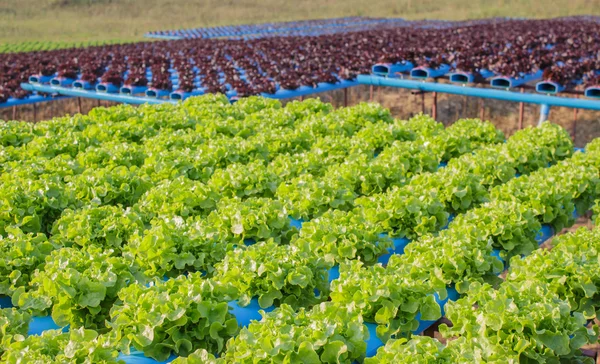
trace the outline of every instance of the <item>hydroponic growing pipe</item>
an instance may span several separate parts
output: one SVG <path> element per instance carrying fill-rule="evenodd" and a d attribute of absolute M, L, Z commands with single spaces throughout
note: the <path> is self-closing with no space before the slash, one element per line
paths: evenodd
<path fill-rule="evenodd" d="M 36 104 L 38 103 L 55 101 L 61 99 L 66 98 L 65 96 L 55 97 L 47 97 L 33 94 L 35 95 L 30 95 L 22 99 L 10 98 L 5 102 L 0 104 L 0 109 L 12 107 L 16 106 Z"/>
<path fill-rule="evenodd" d="M 585 96 L 591 98 L 595 98 L 600 99 L 600 85 L 596 86 L 594 86 L 586 88 L 585 92 Z"/>
<path fill-rule="evenodd" d="M 474 73 L 468 72 L 457 71 L 449 74 L 449 79 L 451 83 L 465 84 L 470 83 L 474 83 L 476 79 L 476 75 Z M 482 78 L 486 79 L 493 76 L 495 74 L 488 70 L 482 70 L 478 72 Z"/>
<path fill-rule="evenodd" d="M 536 90 L 538 93 L 547 94 L 556 94 L 563 91 L 565 87 L 553 81 L 541 81 L 543 82 L 538 82 L 536 85 Z"/>
<path fill-rule="evenodd" d="M 175 102 L 170 100 L 164 99 L 140 97 L 111 93 L 97 92 L 72 88 L 56 87 L 34 84 L 22 83 L 21 86 L 24 90 L 42 92 L 52 94 L 56 94 L 79 97 L 91 98 L 110 101 L 119 102 L 130 104 L 158 104 L 168 102 Z"/>
<path fill-rule="evenodd" d="M 503 76 L 499 76 L 492 78 L 490 84 L 492 87 L 505 89 L 512 88 L 523 85 L 532 81 L 534 81 L 542 78 L 543 73 L 544 72 L 540 70 L 535 73 L 531 74 L 522 74 L 519 78 L 515 78 Z"/>
<path fill-rule="evenodd" d="M 436 69 L 428 67 L 419 67 L 413 68 L 410 72 L 410 76 L 413 78 L 418 79 L 437 78 L 442 76 L 449 72 L 452 66 L 446 64 L 442 64 Z"/>
<path fill-rule="evenodd" d="M 522 93 L 507 91 L 445 84 L 399 79 L 387 78 L 369 75 L 360 75 L 356 78 L 359 84 L 378 86 L 384 86 L 418 90 L 425 92 L 437 92 L 460 95 L 516 102 L 522 102 L 543 105 L 583 109 L 596 110 L 600 110 L 600 102 L 593 100 L 578 99 L 527 93 Z"/>

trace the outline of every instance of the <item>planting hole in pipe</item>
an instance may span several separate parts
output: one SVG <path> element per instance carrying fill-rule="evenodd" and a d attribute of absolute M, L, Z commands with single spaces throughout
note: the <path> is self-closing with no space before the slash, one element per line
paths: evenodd
<path fill-rule="evenodd" d="M 29 78 L 29 82 L 36 83 L 40 82 L 39 81 L 39 77 L 37 76 L 30 76 Z"/>
<path fill-rule="evenodd" d="M 377 65 L 373 66 L 372 72 L 379 75 L 388 75 L 389 73 L 389 67 L 385 65 Z"/>
<path fill-rule="evenodd" d="M 50 81 L 51 85 L 58 86 L 62 85 L 61 84 L 61 81 L 58 79 L 53 79 Z"/>
<path fill-rule="evenodd" d="M 147 90 L 146 92 L 146 96 L 151 97 L 157 97 L 157 92 L 153 90 Z"/>
<path fill-rule="evenodd" d="M 591 98 L 600 98 L 600 86 L 598 87 L 591 87 L 586 89 L 585 92 L 585 96 Z"/>
<path fill-rule="evenodd" d="M 425 79 L 429 77 L 429 73 L 427 70 L 421 69 L 415 69 L 411 71 L 411 77 L 421 79 Z"/>
<path fill-rule="evenodd" d="M 106 85 L 100 84 L 97 86 L 97 90 L 103 92 L 107 92 L 107 88 Z"/>
<path fill-rule="evenodd" d="M 171 99 L 174 100 L 181 100 L 183 99 L 183 95 L 179 93 L 172 93 L 170 96 Z"/>
<path fill-rule="evenodd" d="M 121 89 L 121 93 L 129 95 L 133 94 L 132 93 L 132 89 L 128 87 L 122 87 Z"/>
<path fill-rule="evenodd" d="M 84 87 L 83 83 L 80 81 L 76 81 L 73 83 L 73 87 L 76 88 L 78 88 L 83 89 Z"/>
<path fill-rule="evenodd" d="M 542 93 L 547 93 L 554 94 L 558 92 L 558 88 L 557 87 L 554 83 L 548 82 L 541 82 L 536 85 L 536 91 Z"/>
<path fill-rule="evenodd" d="M 450 81 L 454 83 L 469 83 L 469 78 L 467 75 L 463 74 L 452 74 L 450 77 Z"/>
<path fill-rule="evenodd" d="M 492 87 L 505 88 L 509 88 L 511 87 L 511 83 L 509 79 L 503 78 L 494 78 L 496 79 L 492 79 L 491 84 Z"/>

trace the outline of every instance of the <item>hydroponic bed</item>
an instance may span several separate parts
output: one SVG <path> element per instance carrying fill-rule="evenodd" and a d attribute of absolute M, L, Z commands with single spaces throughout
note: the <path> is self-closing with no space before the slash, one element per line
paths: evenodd
<path fill-rule="evenodd" d="M 424 114 L 405 121 L 393 119 L 388 111 L 373 103 L 338 109 L 314 99 L 282 105 L 276 100 L 250 96 L 231 105 L 225 96 L 208 95 L 173 104 L 96 108 L 86 116 L 78 115 L 36 124 L 1 122 L 0 247 L 0 314 L 0 362 L 115 363 L 163 362 L 192 363 L 338 363 L 459 362 L 466 360 L 493 362 L 592 360 L 581 355 L 580 347 L 597 340 L 597 328 L 589 326 L 599 308 L 600 267 L 598 230 L 582 230 L 559 238 L 555 248 L 549 251 L 536 248 L 554 232 L 573 224 L 577 214 L 593 209 L 600 190 L 600 151 L 595 140 L 583 151 L 575 151 L 567 132 L 553 123 L 525 129 L 507 138 L 489 122 L 463 118 L 447 128 Z M 441 329 L 442 334 L 455 339 L 447 345 L 418 335 L 444 315 L 454 324 Z M 505 281 L 497 276 L 509 268 Z"/>

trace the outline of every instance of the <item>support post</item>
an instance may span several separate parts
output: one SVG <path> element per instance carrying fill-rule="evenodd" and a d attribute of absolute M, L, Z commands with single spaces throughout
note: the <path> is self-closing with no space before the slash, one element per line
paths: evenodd
<path fill-rule="evenodd" d="M 524 110 L 524 104 L 525 103 L 521 102 L 519 104 L 519 123 L 518 128 L 519 130 L 523 129 Z M 523 87 L 522 89 L 521 87 L 520 92 L 523 93 L 524 91 Z"/>
<path fill-rule="evenodd" d="M 37 103 L 33 103 L 33 118 L 34 123 L 37 122 Z"/>
<path fill-rule="evenodd" d="M 480 112 L 479 119 L 483 121 L 485 116 L 484 99 L 480 99 Z"/>
<path fill-rule="evenodd" d="M 437 92 L 433 92 L 433 99 L 432 112 L 432 116 L 434 120 L 437 120 Z"/>
<path fill-rule="evenodd" d="M 371 85 L 369 87 L 369 101 L 372 102 L 373 100 L 373 87 L 375 86 Z"/>
<path fill-rule="evenodd" d="M 419 93 L 421 94 L 421 109 L 423 114 L 425 114 L 425 93 L 423 92 Z"/>
<path fill-rule="evenodd" d="M 82 108 L 81 99 L 79 96 L 77 99 L 78 113 L 81 114 L 82 112 Z"/>
<path fill-rule="evenodd" d="M 12 108 L 12 120 L 16 120 L 16 114 L 17 112 L 16 105 L 13 105 Z"/>
<path fill-rule="evenodd" d="M 344 93 L 344 107 L 347 107 L 348 105 L 348 88 L 345 88 L 343 89 Z"/>
<path fill-rule="evenodd" d="M 463 101 L 463 106 L 462 110 L 461 117 L 467 117 L 467 96 L 464 96 Z"/>
<path fill-rule="evenodd" d="M 576 139 L 577 121 L 578 113 L 578 109 L 575 108 L 573 112 L 573 125 L 571 135 L 571 137 L 575 145 Z"/>
<path fill-rule="evenodd" d="M 550 110 L 550 106 L 547 104 L 542 104 L 540 108 L 540 116 L 538 124 L 540 124 L 547 120 L 548 120 L 548 118 Z"/>

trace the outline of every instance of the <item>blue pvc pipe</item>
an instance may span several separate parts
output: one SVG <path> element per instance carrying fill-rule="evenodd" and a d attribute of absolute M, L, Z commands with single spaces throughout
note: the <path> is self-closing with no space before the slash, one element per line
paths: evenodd
<path fill-rule="evenodd" d="M 12 302 L 10 297 L 2 295 L 0 295 L 0 308 L 9 308 L 13 307 Z"/>
<path fill-rule="evenodd" d="M 369 333 L 369 338 L 366 342 L 367 344 L 366 353 L 366 357 L 372 357 L 376 355 L 378 349 L 384 345 L 382 341 L 377 337 L 376 333 L 376 329 L 378 325 L 374 323 L 365 323 Z"/>
<path fill-rule="evenodd" d="M 418 79 L 437 78 L 442 76 L 449 72 L 451 68 L 448 64 L 443 64 L 436 69 L 431 68 L 427 67 L 419 67 L 413 68 L 410 72 L 410 76 L 413 78 Z"/>
<path fill-rule="evenodd" d="M 335 265 L 335 266 L 331 268 L 328 272 L 328 280 L 330 284 L 333 280 L 339 279 L 340 275 L 339 269 L 339 265 Z"/>
<path fill-rule="evenodd" d="M 199 90 L 194 90 L 190 92 L 186 92 L 179 90 L 175 91 L 170 94 L 170 99 L 173 100 L 184 100 L 192 96 L 202 95 L 206 92 L 205 91 L 201 89 L 197 89 Z"/>
<path fill-rule="evenodd" d="M 65 87 L 70 86 L 76 81 L 75 79 L 60 77 L 55 77 L 50 80 L 50 84 L 54 86 L 60 86 Z"/>
<path fill-rule="evenodd" d="M 536 242 L 540 245 L 544 243 L 547 240 L 554 235 L 554 233 L 553 228 L 549 225 L 544 224 L 541 229 L 538 233 L 535 238 Z"/>
<path fill-rule="evenodd" d="M 70 88 L 56 87 L 34 84 L 22 83 L 21 86 L 24 90 L 30 91 L 34 91 L 78 97 L 82 97 L 96 99 L 133 104 L 159 104 L 167 102 L 175 103 L 173 101 L 162 99 L 150 98 L 130 96 L 129 95 L 113 94 Z"/>
<path fill-rule="evenodd" d="M 238 305 L 237 301 L 231 301 L 227 303 L 230 308 L 230 313 L 234 315 L 240 327 L 246 327 L 254 320 L 259 321 L 263 318 L 259 311 L 262 310 L 266 312 L 271 312 L 276 308 L 272 306 L 268 308 L 262 309 L 259 304 L 257 298 L 252 298 L 248 306 L 242 307 Z"/>
<path fill-rule="evenodd" d="M 33 75 L 29 77 L 29 82 L 34 83 L 40 83 L 45 84 L 50 82 L 50 80 L 55 76 L 47 76 L 37 75 Z"/>
<path fill-rule="evenodd" d="M 162 90 L 154 88 L 148 88 L 145 93 L 146 97 L 151 98 L 158 98 L 162 97 L 167 96 L 169 95 L 170 91 L 166 90 Z"/>
<path fill-rule="evenodd" d="M 542 78 L 543 73 L 544 72 L 540 70 L 535 73 L 529 74 L 523 74 L 518 78 L 514 78 L 503 76 L 498 76 L 491 79 L 490 85 L 493 87 L 505 89 L 508 88 L 513 88 Z"/>
<path fill-rule="evenodd" d="M 388 63 L 381 63 L 377 64 L 372 67 L 372 73 L 380 76 L 389 77 L 398 77 L 401 73 L 410 71 L 415 66 L 410 62 L 405 62 L 403 63 L 394 63 L 396 64 Z"/>
<path fill-rule="evenodd" d="M 358 85 L 358 81 L 349 81 L 345 80 L 335 84 L 323 83 L 319 83 L 317 87 L 302 86 L 295 90 L 289 90 L 281 89 L 273 94 L 261 93 L 261 96 L 270 98 L 279 99 L 283 99 L 296 97 L 308 95 L 316 93 L 341 89 Z"/>
<path fill-rule="evenodd" d="M 61 327 L 56 324 L 53 320 L 51 316 L 44 316 L 42 317 L 33 317 L 30 322 L 28 331 L 28 335 L 41 335 L 44 331 L 57 329 L 61 329 Z M 62 327 L 63 332 L 67 332 L 70 327 L 67 326 L 63 328 Z"/>
<path fill-rule="evenodd" d="M 536 104 L 545 104 L 549 106 L 554 106 L 596 110 L 600 110 L 600 102 L 593 100 L 588 100 L 526 93 L 522 93 L 492 89 L 469 87 L 447 84 L 409 80 L 385 78 L 371 75 L 359 75 L 357 78 L 358 83 L 362 84 L 378 86 L 385 86 L 418 90 L 426 92 L 436 92 L 500 100 L 516 102 L 522 102 Z"/>
<path fill-rule="evenodd" d="M 165 364 L 170 363 L 178 357 L 172 353 L 167 360 L 163 361 L 158 361 L 154 359 L 145 356 L 143 352 L 136 350 L 132 348 L 129 355 L 120 353 L 116 360 L 121 360 L 128 364 Z"/>
<path fill-rule="evenodd" d="M 538 93 L 547 94 L 556 94 L 560 92 L 564 91 L 565 87 L 555 82 L 551 81 L 541 81 L 543 82 L 538 82 L 536 85 L 536 90 Z"/>
<path fill-rule="evenodd" d="M 493 72 L 486 69 L 483 69 L 479 71 L 479 72 L 482 77 L 486 79 L 491 77 L 495 75 L 494 74 Z"/>
<path fill-rule="evenodd" d="M 451 83 L 465 84 L 470 83 L 475 83 L 476 76 L 474 73 L 458 71 L 459 72 L 454 72 L 449 74 L 449 79 Z M 481 77 L 485 79 L 494 76 L 493 72 L 486 70 L 480 70 L 479 73 Z"/>
<path fill-rule="evenodd" d="M 129 95 L 140 94 L 144 94 L 148 88 L 147 86 L 133 86 L 127 85 L 120 88 L 120 93 L 122 94 Z"/>
<path fill-rule="evenodd" d="M 78 89 L 91 90 L 95 88 L 95 84 L 88 81 L 87 81 L 78 80 L 73 83 L 73 87 Z"/>
<path fill-rule="evenodd" d="M 305 221 L 302 219 L 295 219 L 291 217 L 289 217 L 290 221 L 290 226 L 294 227 L 298 229 L 301 229 L 302 227 L 302 225 Z"/>
<path fill-rule="evenodd" d="M 406 238 L 392 238 L 393 247 L 389 248 L 387 253 L 383 255 L 378 258 L 377 262 L 383 264 L 383 265 L 387 264 L 392 255 L 397 254 L 403 254 L 406 247 L 410 242 L 410 240 Z M 383 233 L 379 235 L 382 237 L 387 237 L 387 233 Z"/>
<path fill-rule="evenodd" d="M 600 86 L 592 86 L 585 89 L 585 93 L 584 93 L 586 97 L 600 99 Z"/>
<path fill-rule="evenodd" d="M 176 36 L 157 34 L 153 34 L 147 33 L 146 32 L 145 37 L 149 38 L 153 38 L 167 40 L 178 40 L 183 39 L 185 38 L 180 36 Z"/>
<path fill-rule="evenodd" d="M 454 72 L 449 74 L 449 81 L 452 83 L 457 83 L 462 84 L 473 83 L 475 79 L 475 75 L 471 73 L 465 72 Z"/>
<path fill-rule="evenodd" d="M 44 102 L 54 101 L 58 99 L 67 98 L 65 97 L 45 97 L 38 95 L 33 94 L 26 97 L 22 99 L 9 98 L 6 102 L 0 104 L 0 108 L 5 108 L 14 106 L 27 105 Z"/>
<path fill-rule="evenodd" d="M 108 93 L 115 93 L 119 92 L 119 87 L 118 87 L 111 83 L 101 83 L 96 86 L 96 90 L 97 92 Z"/>

